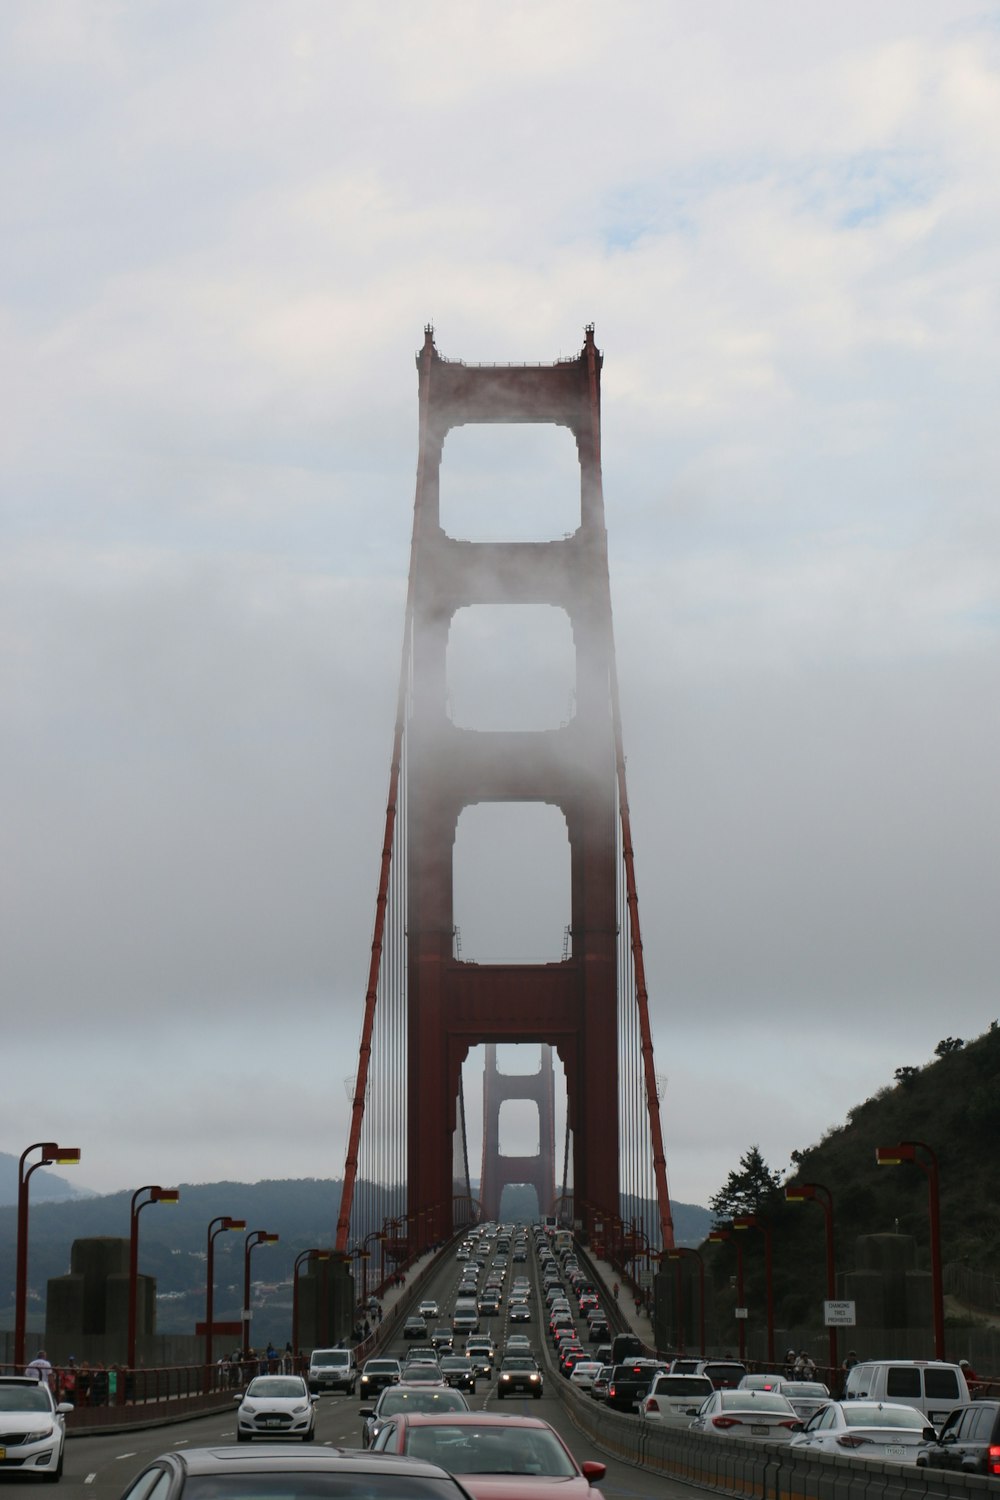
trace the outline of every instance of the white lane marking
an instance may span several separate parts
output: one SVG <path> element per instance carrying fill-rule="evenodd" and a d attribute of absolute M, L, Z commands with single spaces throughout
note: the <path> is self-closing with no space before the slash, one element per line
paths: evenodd
<path fill-rule="evenodd" d="M 90 1484 L 97 1478 L 96 1472 L 92 1472 L 85 1477 L 84 1484 Z"/>
<path fill-rule="evenodd" d="M 116 1455 L 116 1460 L 120 1460 L 130 1458 L 136 1456 L 136 1452 L 128 1452 L 122 1454 Z"/>
<path fill-rule="evenodd" d="M 175 1447 L 184 1445 L 190 1441 L 190 1440 L 186 1438 L 176 1439 L 174 1445 Z"/>

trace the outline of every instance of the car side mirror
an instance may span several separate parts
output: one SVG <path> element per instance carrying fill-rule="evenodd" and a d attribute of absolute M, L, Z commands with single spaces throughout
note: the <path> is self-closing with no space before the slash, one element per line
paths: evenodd
<path fill-rule="evenodd" d="M 582 1463 L 581 1467 L 583 1475 L 587 1479 L 588 1484 L 592 1484 L 604 1478 L 606 1473 L 606 1465 L 600 1462 L 588 1460 Z"/>
<path fill-rule="evenodd" d="M 373 1408 L 363 1407 L 359 1409 L 359 1416 L 365 1419 L 374 1417 L 375 1413 Z"/>
<path fill-rule="evenodd" d="M 236 1404 L 240 1404 L 243 1399 L 243 1394 L 238 1394 L 233 1397 L 233 1399 Z"/>

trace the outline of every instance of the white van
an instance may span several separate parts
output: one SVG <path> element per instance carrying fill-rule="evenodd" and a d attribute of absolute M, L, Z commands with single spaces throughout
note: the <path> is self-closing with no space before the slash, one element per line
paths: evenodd
<path fill-rule="evenodd" d="M 924 1413 L 930 1422 L 939 1427 L 953 1409 L 971 1400 L 964 1373 L 958 1364 L 930 1361 L 900 1360 L 876 1360 L 856 1364 L 846 1375 L 844 1400 L 861 1399 L 875 1400 L 912 1406 Z"/>
<path fill-rule="evenodd" d="M 452 1323 L 453 1332 L 460 1335 L 478 1332 L 480 1326 L 477 1299 L 473 1297 L 460 1297 L 456 1299 Z"/>
<path fill-rule="evenodd" d="M 353 1350 L 344 1348 L 315 1349 L 311 1353 L 307 1379 L 309 1389 L 312 1394 L 341 1389 L 353 1395 L 357 1378 L 357 1369 Z"/>

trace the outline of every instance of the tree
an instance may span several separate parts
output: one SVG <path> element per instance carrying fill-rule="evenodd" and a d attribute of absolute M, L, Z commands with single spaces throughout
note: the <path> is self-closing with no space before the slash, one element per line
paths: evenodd
<path fill-rule="evenodd" d="M 709 1206 L 717 1223 L 727 1221 L 737 1216 L 758 1213 L 777 1197 L 781 1184 L 780 1172 L 769 1168 L 760 1151 L 759 1146 L 755 1144 L 741 1157 L 738 1170 L 730 1171 L 726 1182 L 717 1194 L 709 1200 Z"/>
<path fill-rule="evenodd" d="M 940 1058 L 963 1049 L 965 1045 L 964 1039 L 949 1036 L 941 1040 L 934 1049 L 935 1055 Z"/>
<path fill-rule="evenodd" d="M 894 1077 L 899 1083 L 906 1084 L 910 1083 L 918 1077 L 920 1072 L 919 1068 L 915 1066 L 906 1065 L 897 1068 L 894 1073 Z"/>

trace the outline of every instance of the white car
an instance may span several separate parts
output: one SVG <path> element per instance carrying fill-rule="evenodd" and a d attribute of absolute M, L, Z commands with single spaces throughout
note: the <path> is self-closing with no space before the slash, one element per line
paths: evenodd
<path fill-rule="evenodd" d="M 418 1315 L 425 1319 L 437 1319 L 441 1316 L 438 1302 L 432 1299 L 425 1299 L 419 1303 L 418 1310 Z"/>
<path fill-rule="evenodd" d="M 803 1424 L 786 1398 L 776 1393 L 735 1389 L 719 1389 L 701 1405 L 697 1416 L 690 1423 L 690 1430 L 704 1432 L 716 1437 L 729 1437 L 747 1440 L 764 1440 L 772 1442 L 790 1442 L 794 1435 L 802 1430 Z"/>
<path fill-rule="evenodd" d="M 647 1394 L 639 1403 L 639 1413 L 646 1420 L 661 1426 L 680 1429 L 690 1427 L 692 1418 L 713 1392 L 712 1382 L 706 1375 L 662 1373 L 656 1376 Z"/>
<path fill-rule="evenodd" d="M 64 1402 L 56 1404 L 48 1384 L 27 1376 L 2 1376 L 0 1380 L 0 1436 L 4 1449 L 4 1467 L 13 1470 L 17 1465 L 17 1475 L 34 1475 L 55 1483 L 63 1473 L 65 1435 L 65 1414 L 73 1410 L 72 1404 Z"/>
<path fill-rule="evenodd" d="M 581 1360 L 574 1367 L 569 1376 L 570 1384 L 583 1391 L 590 1392 L 593 1382 L 603 1367 L 599 1361 Z"/>
<path fill-rule="evenodd" d="M 903 1464 L 915 1464 L 922 1442 L 934 1440 L 935 1432 L 926 1415 L 913 1407 L 900 1404 L 853 1400 L 845 1402 L 830 1401 L 807 1421 L 803 1431 L 791 1441 L 794 1447 L 812 1452 L 824 1452 L 868 1460 L 886 1460 Z"/>
<path fill-rule="evenodd" d="M 318 1394 L 311 1394 L 304 1378 L 293 1375 L 262 1375 L 251 1380 L 242 1397 L 236 1397 L 240 1404 L 237 1415 L 237 1443 L 244 1443 L 260 1436 L 271 1441 L 282 1437 L 295 1438 L 312 1443 L 315 1433 L 315 1407 L 320 1398 Z"/>

